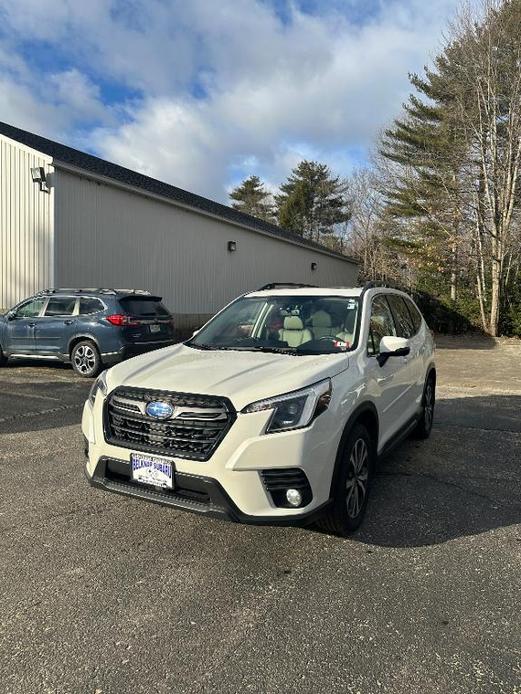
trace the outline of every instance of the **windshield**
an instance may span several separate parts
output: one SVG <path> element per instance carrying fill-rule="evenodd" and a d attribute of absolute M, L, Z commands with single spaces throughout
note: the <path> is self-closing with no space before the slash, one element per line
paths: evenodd
<path fill-rule="evenodd" d="M 285 296 L 243 297 L 234 302 L 214 318 L 190 340 L 185 344 L 199 349 L 265 351 L 299 355 L 310 354 L 328 354 L 348 351 L 354 347 L 359 301 L 356 297 L 316 296 Z"/>

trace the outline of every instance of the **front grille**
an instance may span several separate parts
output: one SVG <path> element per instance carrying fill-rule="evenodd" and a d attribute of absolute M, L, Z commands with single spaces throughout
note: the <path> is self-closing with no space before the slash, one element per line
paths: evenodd
<path fill-rule="evenodd" d="M 139 451 L 163 453 L 167 455 L 204 461 L 209 459 L 229 430 L 235 419 L 236 415 L 230 402 L 227 398 L 133 388 L 117 388 L 109 396 L 105 405 L 105 435 L 108 443 Z M 175 408 L 174 415 L 166 420 L 154 419 L 146 414 L 146 407 L 148 403 L 156 400 L 169 403 Z"/>
<path fill-rule="evenodd" d="M 312 493 L 310 485 L 305 472 L 299 468 L 272 468 L 261 471 L 261 477 L 265 487 L 272 497 L 274 504 L 278 507 L 291 507 L 286 498 L 286 491 L 289 489 L 298 489 L 302 494 L 302 506 L 307 505 L 312 499 Z"/>

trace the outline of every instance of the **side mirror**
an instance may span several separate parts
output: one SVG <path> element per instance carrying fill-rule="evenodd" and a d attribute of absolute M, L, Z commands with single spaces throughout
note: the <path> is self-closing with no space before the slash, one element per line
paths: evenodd
<path fill-rule="evenodd" d="M 6 315 L 7 320 L 10 321 L 14 320 L 16 317 L 16 312 L 13 310 L 9 310 Z"/>
<path fill-rule="evenodd" d="M 389 357 L 402 357 L 407 356 L 410 352 L 410 348 L 408 340 L 405 338 L 390 336 L 383 336 L 380 342 L 379 349 L 378 362 L 380 366 L 383 366 Z"/>

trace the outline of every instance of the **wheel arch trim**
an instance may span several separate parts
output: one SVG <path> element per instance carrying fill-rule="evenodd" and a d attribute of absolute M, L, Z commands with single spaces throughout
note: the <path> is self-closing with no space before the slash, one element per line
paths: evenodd
<path fill-rule="evenodd" d="M 375 455 L 378 447 L 379 429 L 379 420 L 377 408 L 372 401 L 365 401 L 357 406 L 349 416 L 343 430 L 337 450 L 330 489 L 330 498 L 333 498 L 333 493 L 338 481 L 338 476 L 340 472 L 341 459 L 341 455 L 346 441 L 355 424 L 364 419 L 364 415 L 370 415 L 373 419 L 376 430 L 368 433 L 375 433 Z"/>
<path fill-rule="evenodd" d="M 72 356 L 72 351 L 77 344 L 82 341 L 86 340 L 94 343 L 100 354 L 101 354 L 100 346 L 98 340 L 92 335 L 88 333 L 81 333 L 70 338 L 68 345 L 67 353 L 70 359 Z"/>

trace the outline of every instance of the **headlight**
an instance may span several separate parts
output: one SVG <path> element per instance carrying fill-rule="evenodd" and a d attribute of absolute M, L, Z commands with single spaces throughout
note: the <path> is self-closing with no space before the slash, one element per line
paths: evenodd
<path fill-rule="evenodd" d="M 273 409 L 273 413 L 266 428 L 265 433 L 270 433 L 306 427 L 322 412 L 327 409 L 331 398 L 332 388 L 331 380 L 327 379 L 309 387 L 283 395 L 254 402 L 243 409 L 242 413 L 250 413 Z"/>
<path fill-rule="evenodd" d="M 107 388 L 106 377 L 107 371 L 105 370 L 100 374 L 94 382 L 90 390 L 88 399 L 93 407 L 97 394 L 99 390 L 105 398 L 107 392 Z"/>

